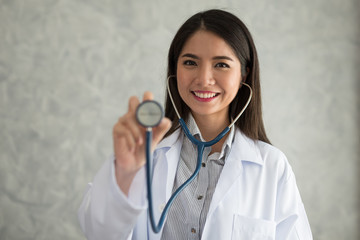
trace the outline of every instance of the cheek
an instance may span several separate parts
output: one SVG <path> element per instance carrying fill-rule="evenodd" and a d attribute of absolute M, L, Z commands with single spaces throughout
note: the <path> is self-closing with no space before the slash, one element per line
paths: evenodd
<path fill-rule="evenodd" d="M 227 90 L 228 95 L 231 99 L 231 101 L 235 98 L 241 86 L 241 79 L 240 74 L 236 79 L 238 80 L 233 80 L 235 79 L 229 80 L 229 81 L 226 87 L 226 92 Z"/>
<path fill-rule="evenodd" d="M 184 80 L 181 74 L 180 75 L 178 71 L 177 80 L 177 86 L 179 94 L 182 99 L 184 99 L 184 94 L 186 87 Z"/>
<path fill-rule="evenodd" d="M 186 73 L 183 68 L 179 67 L 177 73 L 177 83 L 178 89 L 180 93 L 185 91 L 189 85 L 190 79 L 189 81 L 189 77 Z"/>
<path fill-rule="evenodd" d="M 188 88 L 185 81 L 182 80 L 184 79 L 178 78 L 177 83 L 178 90 L 179 94 L 182 99 L 182 100 L 186 102 L 186 97 L 188 93 Z"/>
<path fill-rule="evenodd" d="M 241 86 L 241 79 L 242 79 L 240 74 L 236 75 L 237 76 L 232 75 L 228 76 L 225 84 L 227 85 L 226 88 L 231 91 L 235 91 L 235 90 L 237 91 Z"/>

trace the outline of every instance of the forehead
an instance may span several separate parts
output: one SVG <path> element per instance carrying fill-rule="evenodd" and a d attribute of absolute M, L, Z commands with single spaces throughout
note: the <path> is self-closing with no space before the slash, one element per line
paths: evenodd
<path fill-rule="evenodd" d="M 216 34 L 212 32 L 205 30 L 198 30 L 188 38 L 183 47 L 181 53 L 188 53 L 210 55 L 217 55 L 221 56 L 222 55 L 231 56 L 235 57 L 236 55 L 231 47 L 223 38 Z"/>

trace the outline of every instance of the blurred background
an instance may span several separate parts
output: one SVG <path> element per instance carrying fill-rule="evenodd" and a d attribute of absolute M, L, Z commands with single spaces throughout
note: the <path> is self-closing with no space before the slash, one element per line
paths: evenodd
<path fill-rule="evenodd" d="M 85 188 L 102 164 L 112 153 L 112 126 L 127 109 L 128 98 L 133 95 L 141 97 L 144 91 L 150 90 L 161 103 L 164 99 L 167 51 L 174 34 L 182 23 L 194 13 L 211 8 L 220 8 L 232 12 L 246 23 L 255 40 L 260 60 L 265 124 L 271 142 L 286 154 L 294 170 L 315 240 L 360 239 L 359 227 L 360 223 L 360 96 L 360 0 L 276 0 L 272 1 L 264 0 L 249 1 L 241 0 L 154 1 L 96 0 L 0 0 L 0 208 L 0 240 L 18 239 L 84 239 L 77 220 L 77 211 Z"/>

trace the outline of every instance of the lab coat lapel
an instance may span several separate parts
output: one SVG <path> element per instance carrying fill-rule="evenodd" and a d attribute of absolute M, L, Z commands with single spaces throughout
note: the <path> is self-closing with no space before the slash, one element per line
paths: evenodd
<path fill-rule="evenodd" d="M 160 159 L 160 163 L 159 161 L 156 168 L 161 178 L 161 184 L 166 183 L 166 194 L 162 197 L 161 202 L 169 199 L 172 193 L 172 188 L 173 188 L 176 171 L 179 160 L 182 143 L 183 136 L 178 129 L 171 135 L 160 142 L 155 151 L 161 151 L 166 153 L 162 155 L 165 159 Z"/>
<path fill-rule="evenodd" d="M 166 194 L 162 200 L 168 200 L 172 194 L 172 190 L 176 173 L 178 163 L 183 140 L 183 135 L 179 133 L 182 132 L 178 129 L 172 134 L 168 137 L 161 141 L 155 150 L 161 150 L 165 151 L 165 159 L 161 159 L 162 162 L 159 162 L 159 166 L 162 166 L 161 173 L 163 179 L 162 184 L 166 183 Z M 163 175 L 166 171 L 166 182 Z"/>
<path fill-rule="evenodd" d="M 232 144 L 231 150 L 228 157 L 225 161 L 225 164 L 217 184 L 216 189 L 213 195 L 209 210 L 207 217 L 209 218 L 222 200 L 231 187 L 237 180 L 241 175 L 243 169 L 242 162 L 247 161 L 257 163 L 262 165 L 262 161 L 259 153 L 254 141 L 246 137 L 240 130 L 236 129 L 234 142 Z"/>
<path fill-rule="evenodd" d="M 181 148 L 182 148 L 183 139 L 183 135 L 178 133 L 180 133 L 179 129 L 177 132 L 173 134 L 176 138 L 176 141 L 174 142 L 169 150 L 166 154 L 167 171 L 166 188 L 166 202 L 171 197 L 177 168 L 180 157 Z"/>
<path fill-rule="evenodd" d="M 182 135 L 179 130 L 178 130 L 160 142 L 155 151 L 159 152 L 156 154 L 161 154 L 156 165 L 154 169 L 153 186 L 153 191 L 158 190 L 156 193 L 153 193 L 153 205 L 155 218 L 157 223 L 165 204 L 171 196 L 178 163 L 181 149 L 182 141 Z M 148 220 L 148 232 L 150 240 L 155 240 L 160 239 L 162 233 L 162 229 L 157 235 L 151 229 L 150 223 Z M 166 185 L 166 188 L 158 187 L 162 185 Z"/>

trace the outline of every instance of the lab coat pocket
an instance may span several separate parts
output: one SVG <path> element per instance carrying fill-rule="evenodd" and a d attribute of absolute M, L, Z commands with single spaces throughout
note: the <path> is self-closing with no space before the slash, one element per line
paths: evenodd
<path fill-rule="evenodd" d="M 275 238 L 276 224 L 273 222 L 261 219 L 256 219 L 243 216 L 239 215 L 234 215 L 233 224 L 232 236 L 232 240 L 274 240 Z"/>

